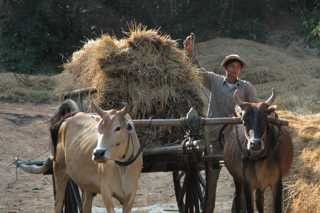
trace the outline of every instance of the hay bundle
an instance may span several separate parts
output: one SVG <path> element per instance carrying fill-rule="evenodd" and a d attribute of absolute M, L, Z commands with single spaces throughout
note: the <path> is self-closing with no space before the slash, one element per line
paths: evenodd
<path fill-rule="evenodd" d="M 127 33 L 127 37 L 120 40 L 108 35 L 104 35 L 98 39 L 89 41 L 84 45 L 82 49 L 74 53 L 70 62 L 65 65 L 65 70 L 71 72 L 75 77 L 77 81 L 80 80 L 84 86 L 92 86 L 98 89 L 98 96 L 95 101 L 102 107 L 106 109 L 113 108 L 118 108 L 122 106 L 123 102 L 127 102 L 131 108 L 131 116 L 136 119 L 143 118 L 175 118 L 184 116 L 191 106 L 195 107 L 201 113 L 204 103 L 201 93 L 202 85 L 199 76 L 196 74 L 195 69 L 185 56 L 184 52 L 177 47 L 177 43 L 167 35 L 161 35 L 158 30 L 149 30 L 139 25 L 134 27 Z"/>

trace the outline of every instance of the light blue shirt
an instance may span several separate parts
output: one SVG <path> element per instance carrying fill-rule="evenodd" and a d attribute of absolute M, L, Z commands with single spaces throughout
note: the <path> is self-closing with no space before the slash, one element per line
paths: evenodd
<path fill-rule="evenodd" d="M 210 92 L 209 102 L 207 116 L 210 117 L 228 117 L 233 116 L 234 112 L 235 104 L 233 99 L 233 95 L 236 89 L 240 90 L 239 91 L 239 96 L 243 101 L 252 102 L 256 102 L 256 90 L 254 86 L 250 82 L 243 80 L 238 79 L 234 86 L 227 84 L 225 76 L 217 74 L 213 72 L 203 71 L 199 71 L 199 74 L 202 76 L 204 85 Z"/>

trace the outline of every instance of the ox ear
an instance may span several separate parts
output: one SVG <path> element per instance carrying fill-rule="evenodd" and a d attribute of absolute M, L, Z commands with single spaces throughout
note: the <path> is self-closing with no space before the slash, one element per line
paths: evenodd
<path fill-rule="evenodd" d="M 273 113 L 275 113 L 276 109 L 277 109 L 277 105 L 273 105 L 269 106 L 266 110 L 267 115 L 269 115 Z"/>

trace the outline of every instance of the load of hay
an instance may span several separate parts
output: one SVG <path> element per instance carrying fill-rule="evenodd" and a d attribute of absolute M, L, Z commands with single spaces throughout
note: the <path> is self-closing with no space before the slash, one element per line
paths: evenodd
<path fill-rule="evenodd" d="M 203 109 L 204 103 L 201 80 L 195 71 L 196 68 L 192 65 L 185 55 L 184 51 L 178 48 L 177 42 L 173 40 L 167 35 L 161 35 L 158 30 L 151 29 L 138 25 L 131 28 L 124 39 L 118 39 L 108 35 L 104 35 L 97 39 L 88 41 L 80 50 L 74 53 L 70 62 L 64 65 L 65 72 L 70 72 L 73 76 L 76 82 L 80 81 L 84 87 L 91 86 L 99 90 L 95 100 L 103 109 L 118 108 L 122 107 L 124 102 L 131 106 L 130 114 L 134 119 L 149 118 L 178 118 L 184 116 L 191 107 L 195 107 L 200 113 Z M 173 142 L 181 138 L 181 131 L 163 130 L 158 130 L 153 136 L 153 141 L 156 137 L 160 143 Z"/>

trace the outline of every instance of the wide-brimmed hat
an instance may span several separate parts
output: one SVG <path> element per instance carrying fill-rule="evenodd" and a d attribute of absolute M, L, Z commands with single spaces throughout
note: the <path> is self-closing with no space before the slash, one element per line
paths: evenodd
<path fill-rule="evenodd" d="M 228 64 L 234 61 L 237 61 L 241 63 L 243 69 L 246 65 L 246 63 L 239 55 L 235 54 L 231 54 L 226 56 L 225 57 L 221 63 L 221 66 L 225 68 Z"/>

